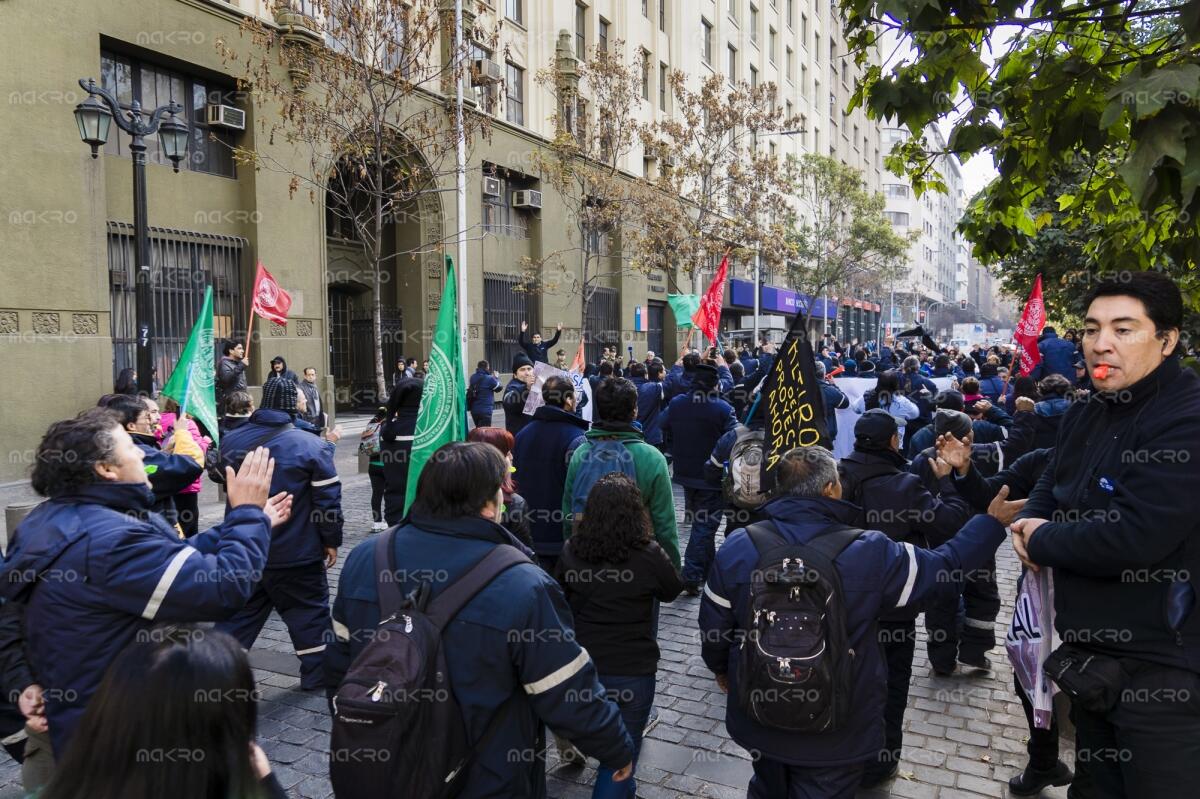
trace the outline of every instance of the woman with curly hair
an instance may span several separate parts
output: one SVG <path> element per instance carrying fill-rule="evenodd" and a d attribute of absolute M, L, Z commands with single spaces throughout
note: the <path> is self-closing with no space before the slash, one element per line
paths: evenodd
<path fill-rule="evenodd" d="M 656 638 L 656 601 L 672 602 L 684 588 L 667 554 L 653 539 L 651 523 L 637 484 L 624 473 L 614 472 L 602 476 L 590 489 L 582 518 L 578 520 L 555 570 L 574 616 L 577 641 L 590 653 L 609 698 L 617 703 L 627 730 L 634 741 L 634 765 L 636 769 L 641 740 L 653 703 L 659 650 Z M 613 781 L 611 769 L 601 768 L 597 776 L 592 799 L 631 799 L 635 796 L 636 780 Z"/>
<path fill-rule="evenodd" d="M 505 458 L 508 466 L 508 471 L 501 486 L 504 500 L 504 505 L 499 523 L 527 546 L 532 547 L 533 543 L 527 502 L 519 493 L 513 477 L 513 450 L 515 443 L 514 435 L 504 428 L 483 426 L 474 428 L 468 433 L 467 441 L 486 443 L 498 449 Z"/>

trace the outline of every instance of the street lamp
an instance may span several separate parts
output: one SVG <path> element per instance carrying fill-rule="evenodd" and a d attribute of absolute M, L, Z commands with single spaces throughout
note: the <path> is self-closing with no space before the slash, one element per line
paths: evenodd
<path fill-rule="evenodd" d="M 129 110 L 123 110 L 114 96 L 90 79 L 79 79 L 79 84 L 90 96 L 75 107 L 74 113 L 82 141 L 90 146 L 92 158 L 98 158 L 98 149 L 107 142 L 112 122 L 131 136 L 129 148 L 133 165 L 134 256 L 137 266 L 135 289 L 135 304 L 138 390 L 147 395 L 152 394 L 153 340 L 151 326 L 153 311 L 149 257 L 145 164 L 146 160 L 145 137 L 158 132 L 163 155 L 171 161 L 175 172 L 186 155 L 190 132 L 188 125 L 179 118 L 184 107 L 173 101 L 154 110 L 146 120 L 143 115 L 140 102 L 134 100 Z"/>

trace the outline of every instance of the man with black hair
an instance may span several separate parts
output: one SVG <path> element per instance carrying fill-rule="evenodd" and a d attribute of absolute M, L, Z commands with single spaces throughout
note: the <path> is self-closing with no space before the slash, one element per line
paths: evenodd
<path fill-rule="evenodd" d="M 900 452 L 900 438 L 897 420 L 886 411 L 878 408 L 867 411 L 856 421 L 854 451 L 839 462 L 838 469 L 844 500 L 860 507 L 863 515 L 855 524 L 866 529 L 879 530 L 896 542 L 924 549 L 936 548 L 952 537 L 972 516 L 970 506 L 957 492 L 951 479 L 951 465 L 937 457 L 931 464 L 937 483 L 931 492 L 918 477 L 907 471 L 907 462 Z M 905 608 L 890 611 L 879 618 L 879 637 L 886 661 L 888 690 L 884 711 L 884 746 L 876 761 L 867 765 L 863 787 L 872 787 L 892 777 L 898 770 L 903 738 L 903 720 L 907 702 L 916 638 L 915 620 L 920 608 Z"/>
<path fill-rule="evenodd" d="M 1029 569 L 1054 568 L 1056 628 L 1064 643 L 1048 668 L 1058 668 L 1059 685 L 1090 681 L 1094 692 L 1090 700 L 1072 697 L 1072 716 L 1076 726 L 1077 781 L 1094 787 L 1097 796 L 1175 797 L 1200 782 L 1200 614 L 1196 613 L 1195 575 L 1200 574 L 1200 521 L 1195 502 L 1200 486 L 1200 376 L 1180 365 L 1178 354 L 1184 306 L 1180 290 L 1170 278 L 1157 272 L 1125 272 L 1095 285 L 1087 295 L 1082 348 L 1096 391 L 1086 402 L 1073 403 L 1062 420 L 1053 457 L 1012 529 L 1014 550 Z M 1088 675 L 1071 664 L 1089 663 Z"/>
<path fill-rule="evenodd" d="M 236 467 L 249 451 L 266 446 L 277 464 L 272 485 L 274 492 L 285 491 L 293 496 L 295 514 L 272 533 L 268 560 L 253 594 L 243 607 L 217 628 L 234 636 L 247 650 L 252 647 L 272 610 L 277 610 L 288 629 L 300 666 L 301 690 L 316 690 L 324 685 L 321 674 L 323 652 L 330 635 L 328 583 L 324 572 L 335 565 L 343 531 L 340 479 L 333 461 L 334 445 L 296 427 L 298 385 L 287 378 L 275 377 L 264 383 L 261 409 L 254 412 L 249 421 L 220 440 L 221 462 Z"/>
<path fill-rule="evenodd" d="M 195 481 L 203 471 L 203 455 L 187 428 L 188 418 L 178 413 L 173 430 L 172 452 L 163 452 L 154 433 L 161 417 L 157 403 L 148 397 L 113 394 L 102 398 L 102 406 L 114 412 L 123 428 L 142 452 L 144 464 L 155 499 L 153 509 L 164 517 L 169 525 L 175 526 L 179 521 L 173 497 Z"/>
<path fill-rule="evenodd" d="M 526 321 L 521 321 L 518 338 L 518 345 L 528 357 L 532 363 L 541 362 L 549 363 L 548 353 L 558 342 L 561 336 L 562 328 L 561 322 L 557 324 L 555 336 L 548 341 L 543 341 L 541 333 L 535 331 L 530 339 L 526 338 L 528 326 Z"/>
<path fill-rule="evenodd" d="M 646 443 L 642 431 L 635 426 L 638 408 L 638 390 L 628 379 L 613 378 L 603 382 L 593 394 L 594 423 L 571 453 L 561 504 L 564 536 L 570 537 L 575 476 L 595 441 L 607 440 L 620 441 L 632 459 L 637 483 L 651 519 L 655 539 L 671 559 L 677 570 L 680 566 L 680 559 L 676 518 L 670 475 L 665 457 L 657 448 Z"/>
<path fill-rule="evenodd" d="M 537 408 L 530 421 L 516 436 L 512 454 L 515 476 L 527 506 L 525 517 L 529 520 L 534 550 L 544 568 L 551 574 L 562 551 L 564 540 L 560 513 L 569 460 L 568 453 L 581 440 L 588 429 L 588 422 L 575 414 L 576 398 L 573 382 L 568 378 L 553 374 L 543 382 L 541 393 L 545 404 Z"/>
<path fill-rule="evenodd" d="M 1035 379 L 1040 379 L 1053 374 L 1059 375 L 1069 380 L 1074 380 L 1076 353 L 1076 348 L 1074 343 L 1058 336 L 1056 330 L 1053 326 L 1047 325 L 1043 329 L 1038 339 L 1037 346 L 1041 356 L 1041 360 L 1033 369 L 1031 373 Z"/>
<path fill-rule="evenodd" d="M 674 397 L 668 405 L 660 424 L 670 443 L 674 473 L 673 480 L 684 488 L 685 518 L 689 525 L 689 540 L 686 548 L 682 575 L 686 593 L 696 597 L 702 587 L 715 554 L 715 536 L 722 522 L 727 504 L 718 479 L 714 481 L 705 468 L 719 439 L 738 424 L 732 406 L 715 393 L 719 375 L 714 365 L 701 363 L 693 369 L 689 392 Z"/>
<path fill-rule="evenodd" d="M 267 499 L 275 464 L 264 448 L 249 453 L 237 473 L 226 470 L 228 508 L 223 523 L 184 542 L 152 507 L 154 501 L 141 450 L 134 444 L 112 409 L 96 408 L 50 426 L 38 447 L 31 479 L 33 490 L 47 498 L 16 527 L 7 556 L 0 566 L 0 598 L 24 605 L 27 654 L 35 686 L 6 686 L 39 697 L 32 707 L 43 705 L 55 753 L 61 756 L 107 668 L 122 650 L 157 624 L 212 621 L 226 617 L 245 603 L 266 560 L 271 527 L 289 519 L 291 499 L 281 492 Z"/>
<path fill-rule="evenodd" d="M 489 362 L 485 359 L 478 361 L 475 372 L 471 375 L 468 382 L 467 393 L 468 410 L 475 427 L 483 427 L 492 426 L 492 418 L 494 411 L 495 395 L 501 387 L 498 377 L 492 370 Z"/>
<path fill-rule="evenodd" d="M 222 356 L 217 365 L 215 388 L 215 394 L 218 413 L 224 413 L 224 398 L 235 391 L 245 391 L 247 387 L 247 381 L 245 371 L 249 363 L 245 346 L 240 339 L 226 339 L 222 345 Z"/>

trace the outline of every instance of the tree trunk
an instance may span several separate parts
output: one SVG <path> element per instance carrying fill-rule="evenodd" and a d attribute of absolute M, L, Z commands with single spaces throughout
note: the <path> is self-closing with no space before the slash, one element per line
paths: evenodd
<path fill-rule="evenodd" d="M 382 286 L 381 269 L 383 213 L 382 198 L 377 191 L 374 198 L 374 234 L 372 247 L 373 269 L 372 329 L 373 337 L 373 354 L 377 396 L 373 404 L 377 407 L 386 400 L 387 394 L 384 373 L 382 341 Z"/>

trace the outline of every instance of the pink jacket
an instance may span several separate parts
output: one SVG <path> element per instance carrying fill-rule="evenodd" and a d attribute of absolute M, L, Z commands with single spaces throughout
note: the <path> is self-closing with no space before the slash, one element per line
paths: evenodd
<path fill-rule="evenodd" d="M 176 414 L 172 412 L 163 412 L 161 416 L 160 427 L 157 437 L 161 445 L 174 426 Z M 188 419 L 188 430 L 200 448 L 202 453 L 206 453 L 211 444 L 211 439 L 201 435 L 200 431 L 194 420 Z M 192 484 L 183 489 L 178 493 L 200 493 L 202 485 L 203 473 Z"/>

